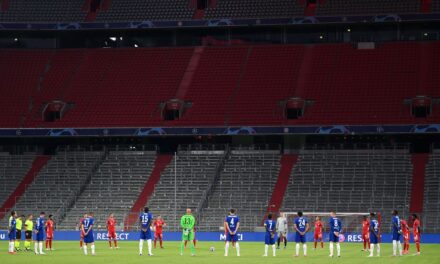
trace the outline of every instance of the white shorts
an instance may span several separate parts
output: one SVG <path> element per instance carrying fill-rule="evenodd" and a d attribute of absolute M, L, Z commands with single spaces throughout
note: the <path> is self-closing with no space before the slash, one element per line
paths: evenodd
<path fill-rule="evenodd" d="M 279 232 L 277 232 L 278 238 L 285 237 L 287 237 L 287 232 L 283 231 Z"/>

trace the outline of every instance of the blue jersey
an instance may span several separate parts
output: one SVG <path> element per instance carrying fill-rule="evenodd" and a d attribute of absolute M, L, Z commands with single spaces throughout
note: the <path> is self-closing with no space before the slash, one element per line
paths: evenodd
<path fill-rule="evenodd" d="M 38 217 L 36 221 L 35 230 L 39 232 L 39 233 L 43 233 L 45 229 L 45 219 L 42 217 Z"/>
<path fill-rule="evenodd" d="M 90 217 L 88 217 L 83 219 L 82 224 L 84 228 L 84 230 L 86 233 L 93 229 L 94 222 L 94 218 Z"/>
<path fill-rule="evenodd" d="M 236 215 L 228 215 L 225 220 L 226 224 L 228 225 L 229 229 L 231 232 L 235 232 L 237 228 L 238 223 L 240 222 L 240 218 Z"/>
<path fill-rule="evenodd" d="M 266 233 L 274 233 L 274 231 L 276 227 L 276 222 L 273 220 L 268 220 L 270 219 L 266 220 L 264 224 L 266 231 Z"/>
<path fill-rule="evenodd" d="M 9 223 L 10 232 L 13 233 L 11 232 L 16 232 L 16 219 L 13 217 L 11 217 Z"/>
<path fill-rule="evenodd" d="M 304 232 L 306 231 L 306 227 L 308 223 L 307 219 L 303 217 L 300 217 L 295 219 L 294 223 L 296 227 L 300 232 Z"/>
<path fill-rule="evenodd" d="M 378 220 L 374 219 L 373 219 L 370 221 L 370 234 L 374 234 L 371 230 L 372 230 L 376 233 L 380 232 L 379 231 L 379 224 Z"/>
<path fill-rule="evenodd" d="M 392 217 L 392 223 L 393 227 L 392 230 L 394 234 L 396 233 L 400 233 L 401 229 L 401 224 L 399 216 L 398 217 L 397 215 Z"/>
<path fill-rule="evenodd" d="M 337 232 L 341 232 L 342 228 L 342 223 L 339 219 L 335 217 L 331 217 L 329 222 L 330 232 L 332 233 Z"/>
<path fill-rule="evenodd" d="M 148 229 L 151 225 L 153 219 L 153 215 L 150 213 L 141 213 L 139 217 L 139 221 L 140 219 L 142 229 Z"/>

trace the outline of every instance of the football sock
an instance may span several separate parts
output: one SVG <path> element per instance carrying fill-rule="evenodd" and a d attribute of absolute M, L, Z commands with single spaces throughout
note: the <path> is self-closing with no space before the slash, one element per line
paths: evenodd
<path fill-rule="evenodd" d="M 397 247 L 397 241 L 395 240 L 392 241 L 393 247 L 393 255 L 395 256 L 396 255 Z"/>
<path fill-rule="evenodd" d="M 285 237 L 284 240 L 284 245 L 286 248 L 287 244 L 287 237 Z"/>
<path fill-rule="evenodd" d="M 340 243 L 336 243 L 337 253 L 338 256 L 340 256 L 340 249 L 341 251 L 340 247 Z"/>
<path fill-rule="evenodd" d="M 84 254 L 87 255 L 88 254 L 87 251 L 87 244 L 84 244 L 83 246 Z"/>
<path fill-rule="evenodd" d="M 397 241 L 398 251 L 399 249 L 399 255 L 402 255 L 402 246 L 400 241 Z"/>
<path fill-rule="evenodd" d="M 240 256 L 240 247 L 238 242 L 235 243 L 235 244 L 237 255 L 238 256 Z"/>
<path fill-rule="evenodd" d="M 37 240 L 34 244 L 35 253 L 38 254 L 38 243 Z"/>
<path fill-rule="evenodd" d="M 330 256 L 333 256 L 334 250 L 333 242 L 330 242 L 329 247 L 330 252 Z"/>
<path fill-rule="evenodd" d="M 295 253 L 296 251 L 295 255 L 298 256 L 299 254 L 300 247 L 299 243 L 296 243 L 295 248 L 296 246 L 296 250 Z"/>
<path fill-rule="evenodd" d="M 277 245 L 279 248 L 281 240 L 280 236 L 277 240 Z"/>
<path fill-rule="evenodd" d="M 421 243 L 417 242 L 416 245 L 417 252 L 421 253 L 420 252 L 420 244 Z"/>
<path fill-rule="evenodd" d="M 304 243 L 303 246 L 303 251 L 305 257 L 307 254 L 307 244 Z"/>
<path fill-rule="evenodd" d="M 324 243 L 321 239 L 321 248 L 324 248 Z"/>
<path fill-rule="evenodd" d="M 314 243 L 314 247 L 316 250 L 317 246 L 317 240 L 315 240 Z"/>
<path fill-rule="evenodd" d="M 81 249 L 83 246 L 83 241 L 81 239 L 80 244 Z"/>
<path fill-rule="evenodd" d="M 40 240 L 39 245 L 40 254 L 43 254 L 43 242 L 41 241 Z"/>
<path fill-rule="evenodd" d="M 380 244 L 378 244 L 376 245 L 377 249 L 377 256 L 380 256 Z"/>
<path fill-rule="evenodd" d="M 160 245 L 161 249 L 163 246 L 163 242 L 162 238 L 159 238 Z"/>
<path fill-rule="evenodd" d="M 110 239 L 108 241 L 110 249 L 112 246 L 112 244 Z"/>
<path fill-rule="evenodd" d="M 276 254 L 276 248 L 274 243 L 272 246 L 273 255 L 275 258 Z"/>
<path fill-rule="evenodd" d="M 190 248 L 192 256 L 193 255 L 195 254 L 195 248 L 194 243 L 190 243 Z"/>
<path fill-rule="evenodd" d="M 114 246 L 116 249 L 117 245 L 117 240 L 114 240 Z"/>
<path fill-rule="evenodd" d="M 197 241 L 195 238 L 193 241 L 194 247 L 196 247 Z"/>
<path fill-rule="evenodd" d="M 91 252 L 93 256 L 95 253 L 95 246 L 93 243 L 91 246 Z"/>
<path fill-rule="evenodd" d="M 264 256 L 267 256 L 268 255 L 268 251 L 269 245 L 266 244 L 265 247 L 265 251 Z"/>
<path fill-rule="evenodd" d="M 150 239 L 147 240 L 148 254 L 152 255 L 152 240 Z"/>
<path fill-rule="evenodd" d="M 370 247 L 370 256 L 373 256 L 374 250 L 374 244 L 371 244 Z"/>
<path fill-rule="evenodd" d="M 225 254 L 223 255 L 228 256 L 229 246 L 229 242 L 228 240 L 225 244 Z"/>
<path fill-rule="evenodd" d="M 143 250 L 143 246 L 144 240 L 142 239 L 140 239 L 139 244 L 139 254 L 142 254 Z"/>
<path fill-rule="evenodd" d="M 185 248 L 185 241 L 182 241 L 180 247 L 180 253 L 183 254 L 184 246 Z"/>

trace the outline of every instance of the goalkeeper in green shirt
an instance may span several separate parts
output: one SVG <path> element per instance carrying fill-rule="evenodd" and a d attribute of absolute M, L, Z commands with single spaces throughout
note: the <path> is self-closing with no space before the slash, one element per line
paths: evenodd
<path fill-rule="evenodd" d="M 195 219 L 191 212 L 191 209 L 187 208 L 189 209 L 186 209 L 186 214 L 181 217 L 180 225 L 182 228 L 182 241 L 180 247 L 180 255 L 183 255 L 184 245 L 185 245 L 185 241 L 190 241 L 190 245 L 191 253 L 192 256 L 195 256 L 195 250 L 194 245 L 192 242 L 194 239 L 194 233 Z"/>

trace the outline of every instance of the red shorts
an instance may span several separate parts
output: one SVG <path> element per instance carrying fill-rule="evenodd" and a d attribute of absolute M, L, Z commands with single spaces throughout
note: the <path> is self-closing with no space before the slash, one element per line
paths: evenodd
<path fill-rule="evenodd" d="M 362 234 L 362 239 L 363 241 L 367 241 L 371 238 L 369 238 L 369 234 L 367 232 L 366 234 Z"/>
<path fill-rule="evenodd" d="M 322 233 L 314 233 L 314 238 L 315 240 L 320 239 L 322 239 Z"/>
<path fill-rule="evenodd" d="M 414 234 L 414 241 L 415 243 L 419 243 L 421 239 L 420 234 Z"/>
<path fill-rule="evenodd" d="M 403 236 L 404 242 L 409 242 L 410 238 L 410 234 L 408 231 L 407 233 L 403 233 Z"/>
<path fill-rule="evenodd" d="M 53 234 L 49 233 L 48 234 L 47 232 L 46 239 L 50 239 L 48 240 L 53 239 Z"/>
<path fill-rule="evenodd" d="M 162 232 L 160 233 L 155 233 L 154 237 L 155 239 L 159 238 L 163 238 L 163 233 Z"/>
<path fill-rule="evenodd" d="M 83 240 L 84 238 L 85 233 L 82 231 L 80 231 L 80 239 Z"/>
<path fill-rule="evenodd" d="M 114 231 L 110 232 L 108 232 L 108 238 L 110 239 L 111 238 L 116 239 L 116 232 Z"/>

